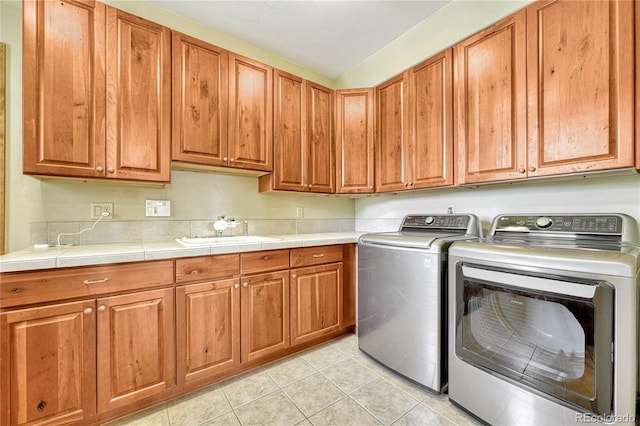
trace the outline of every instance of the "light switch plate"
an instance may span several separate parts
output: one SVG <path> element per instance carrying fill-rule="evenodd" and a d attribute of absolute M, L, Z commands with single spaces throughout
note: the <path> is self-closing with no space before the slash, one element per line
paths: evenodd
<path fill-rule="evenodd" d="M 170 200 L 146 200 L 146 216 L 162 217 L 166 217 L 170 216 Z"/>

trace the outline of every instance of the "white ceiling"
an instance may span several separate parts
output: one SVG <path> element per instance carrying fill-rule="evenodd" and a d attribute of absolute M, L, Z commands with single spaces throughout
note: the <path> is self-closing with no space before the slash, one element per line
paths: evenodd
<path fill-rule="evenodd" d="M 398 37 L 451 0 L 343 0 L 339 1 L 319 0 L 281 1 L 165 0 L 150 0 L 150 2 L 222 32 L 288 59 L 327 77 L 336 78 Z"/>

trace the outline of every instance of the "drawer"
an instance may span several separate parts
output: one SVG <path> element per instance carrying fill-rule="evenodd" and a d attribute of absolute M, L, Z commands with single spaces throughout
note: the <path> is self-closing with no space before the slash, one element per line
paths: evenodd
<path fill-rule="evenodd" d="M 55 269 L 39 271 L 8 273 L 2 274 L 0 278 L 0 307 L 4 308 L 35 303 L 41 303 L 65 299 L 87 297 L 129 290 L 135 290 L 162 285 L 173 285 L 174 268 L 172 259 L 166 261 L 131 263 L 113 265 Z"/>
<path fill-rule="evenodd" d="M 239 275 L 239 254 L 228 254 L 226 255 L 206 256 L 193 258 L 179 259 L 176 260 L 176 283 L 182 283 L 232 277 Z"/>
<path fill-rule="evenodd" d="M 311 266 L 315 265 L 342 261 L 343 257 L 343 249 L 342 245 L 334 245 L 330 246 L 321 246 L 291 249 L 290 262 L 292 268 L 304 266 Z"/>
<path fill-rule="evenodd" d="M 277 250 L 242 253 L 241 256 L 241 274 L 250 274 L 287 269 L 289 268 L 289 249 Z"/>

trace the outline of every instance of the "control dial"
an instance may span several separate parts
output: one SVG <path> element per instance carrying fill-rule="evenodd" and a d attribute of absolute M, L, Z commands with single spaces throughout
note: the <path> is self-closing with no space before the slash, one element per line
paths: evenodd
<path fill-rule="evenodd" d="M 548 228 L 553 224 L 553 220 L 552 219 L 548 217 L 543 216 L 538 218 L 537 219 L 535 223 L 538 228 Z"/>
<path fill-rule="evenodd" d="M 430 224 L 434 223 L 435 219 L 434 217 L 430 216 L 429 216 L 425 218 L 425 223 L 426 225 L 430 225 Z"/>

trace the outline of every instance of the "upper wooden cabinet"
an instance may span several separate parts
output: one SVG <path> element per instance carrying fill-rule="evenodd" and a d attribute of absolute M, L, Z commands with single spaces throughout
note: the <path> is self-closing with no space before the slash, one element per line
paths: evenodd
<path fill-rule="evenodd" d="M 106 37 L 105 4 L 90 2 L 24 0 L 23 8 L 23 172 L 29 174 L 93 177 L 106 177 L 105 125 L 106 63 Z"/>
<path fill-rule="evenodd" d="M 410 89 L 412 96 L 411 123 L 412 129 L 410 158 L 412 174 L 411 185 L 413 189 L 453 185 L 453 71 L 452 48 L 441 53 L 414 67 L 410 73 Z"/>
<path fill-rule="evenodd" d="M 228 75 L 228 52 L 218 47 L 174 31 L 172 35 L 172 105 L 173 126 L 172 131 L 172 160 L 215 166 L 229 166 L 229 161 L 227 145 Z"/>
<path fill-rule="evenodd" d="M 406 189 L 410 184 L 410 177 L 412 173 L 409 152 L 411 151 L 410 130 L 409 74 L 408 71 L 378 86 L 376 90 L 377 109 L 376 162 L 375 178 L 377 192 L 394 191 Z"/>
<path fill-rule="evenodd" d="M 329 89 L 280 70 L 275 70 L 274 78 L 274 174 L 260 177 L 260 191 L 278 190 L 305 191 L 325 193 L 333 193 L 335 189 L 334 172 L 335 166 L 332 129 L 333 117 L 333 91 Z"/>
<path fill-rule="evenodd" d="M 472 183 L 630 167 L 634 165 L 634 123 L 633 2 L 611 1 L 607 2 L 539 1 L 455 46 L 456 72 L 455 76 L 457 124 L 456 132 L 458 165 L 457 178 L 458 183 Z"/>
<path fill-rule="evenodd" d="M 228 127 L 228 149 L 229 165 L 236 168 L 267 171 L 272 171 L 273 131 L 273 69 L 269 66 L 235 54 L 229 53 L 229 94 Z"/>
<path fill-rule="evenodd" d="M 346 194 L 351 193 L 373 193 L 374 187 L 374 89 L 370 88 L 360 89 L 338 90 L 336 94 L 336 193 Z"/>
<path fill-rule="evenodd" d="M 634 166 L 634 39 L 634 1 L 553 1 L 535 2 L 527 8 L 527 41 L 528 150 L 527 172 L 530 177 Z"/>
<path fill-rule="evenodd" d="M 457 164 L 456 179 L 458 183 L 469 183 L 525 177 L 526 145 L 526 11 L 522 10 L 454 46 L 455 72 L 455 97 L 456 123 L 455 132 Z"/>
<path fill-rule="evenodd" d="M 165 182 L 170 181 L 171 133 L 171 45 L 170 30 L 165 27 L 107 6 L 107 176 L 122 179 L 149 180 Z"/>
<path fill-rule="evenodd" d="M 170 34 L 169 29 L 96 2 L 65 1 L 49 2 L 27 0 L 23 4 L 24 39 L 23 58 L 23 99 L 24 107 L 23 173 L 79 177 L 101 177 L 132 180 L 168 182 L 170 178 Z"/>

